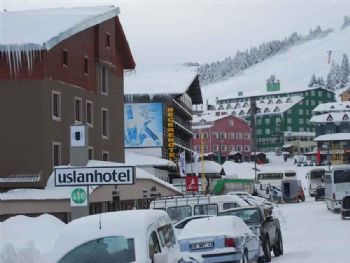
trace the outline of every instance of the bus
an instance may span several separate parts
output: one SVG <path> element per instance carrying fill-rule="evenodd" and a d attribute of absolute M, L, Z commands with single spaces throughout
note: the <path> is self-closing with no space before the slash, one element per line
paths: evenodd
<path fill-rule="evenodd" d="M 325 169 L 323 168 L 317 168 L 309 170 L 306 176 L 306 179 L 308 179 L 309 185 L 309 190 L 308 188 L 309 194 L 310 196 L 314 196 L 316 192 L 316 188 L 320 186 L 323 186 L 323 181 L 325 173 Z"/>
<path fill-rule="evenodd" d="M 328 209 L 334 212 L 340 211 L 342 201 L 343 197 L 350 195 L 350 166 L 343 166 L 341 167 L 335 167 L 331 170 L 326 172 L 324 177 L 325 193 L 325 198 L 326 204 Z"/>
<path fill-rule="evenodd" d="M 292 180 L 297 180 L 296 172 L 293 170 L 272 170 L 270 171 L 264 171 L 260 172 L 257 174 L 257 178 L 258 182 L 255 186 L 255 190 L 258 195 L 265 198 L 272 198 L 274 194 L 276 198 L 279 198 L 281 194 L 281 189 L 280 189 L 282 181 L 287 179 Z"/>

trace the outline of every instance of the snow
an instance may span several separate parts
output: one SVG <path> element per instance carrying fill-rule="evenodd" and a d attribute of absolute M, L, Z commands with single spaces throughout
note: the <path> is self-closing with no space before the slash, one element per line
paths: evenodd
<path fill-rule="evenodd" d="M 124 77 L 124 94 L 128 95 L 143 94 L 153 95 L 158 94 L 169 94 L 174 95 L 181 94 L 186 92 L 193 82 L 197 74 L 194 69 L 189 68 L 182 66 L 177 65 L 175 66 L 167 66 L 157 67 L 141 68 L 131 72 L 127 72 Z"/>
<path fill-rule="evenodd" d="M 350 46 L 346 44 L 350 36 L 350 27 L 330 34 L 326 37 L 321 39 L 316 39 L 294 47 L 260 63 L 246 70 L 239 75 L 224 81 L 202 87 L 203 97 L 212 101 L 217 97 L 221 99 L 236 97 L 239 91 L 243 91 L 243 97 L 255 95 L 268 95 L 308 90 L 315 89 L 308 87 L 310 77 L 314 74 L 325 79 L 332 65 L 327 63 L 328 56 L 327 51 L 332 49 L 332 59 L 340 64 L 343 53 L 350 54 Z M 270 75 L 274 75 L 280 80 L 281 86 L 280 91 L 270 92 L 266 92 L 266 80 Z"/>
<path fill-rule="evenodd" d="M 323 103 L 314 108 L 312 112 L 314 113 L 337 112 L 350 111 L 350 102 L 334 102 L 330 103 Z"/>
<path fill-rule="evenodd" d="M 63 222 L 51 215 L 45 214 L 34 218 L 23 216 L 18 216 L 12 217 L 0 223 L 0 263 L 19 263 L 23 262 L 30 263 L 42 263 L 47 262 L 46 260 L 47 254 L 53 249 L 54 242 L 65 226 Z"/>
<path fill-rule="evenodd" d="M 0 193 L 0 200 L 20 200 L 24 199 L 33 200 L 56 199 L 70 199 L 71 192 L 74 187 L 55 187 L 54 180 L 54 173 L 52 173 L 49 178 L 45 189 L 17 189 L 11 190 L 5 193 Z M 136 179 L 148 179 L 156 182 L 180 194 L 182 193 L 174 186 L 139 168 L 136 168 Z M 103 161 L 92 160 L 86 165 L 89 167 L 117 166 L 124 166 L 130 164 L 124 163 L 119 163 Z M 97 187 L 90 187 L 90 193 L 94 191 Z M 68 167 L 70 166 L 59 166 L 61 168 Z"/>
<path fill-rule="evenodd" d="M 204 160 L 204 169 L 206 174 L 220 174 L 221 170 L 222 170 L 222 166 L 218 163 L 214 161 L 206 160 Z M 199 162 L 189 163 L 186 164 L 186 169 L 187 173 L 192 173 L 191 171 L 193 170 L 193 173 L 196 173 L 196 172 L 201 173 L 202 169 L 202 163 L 200 160 Z"/>
<path fill-rule="evenodd" d="M 232 161 L 227 161 L 222 165 L 226 175 L 226 178 L 243 179 L 255 179 L 254 163 L 252 162 L 250 163 L 246 162 L 240 163 L 236 163 Z M 259 169 L 259 165 L 257 165 L 257 169 Z"/>
<path fill-rule="evenodd" d="M 338 122 L 349 122 L 350 120 L 350 112 L 344 113 L 346 112 L 334 112 L 332 113 L 322 114 L 314 116 L 310 119 L 310 122 L 313 123 L 320 123 L 333 122 L 331 123 Z M 327 119 L 331 118 L 330 119 L 330 120 Z"/>
<path fill-rule="evenodd" d="M 350 133 L 337 133 L 333 134 L 329 134 L 321 135 L 315 138 L 314 141 L 346 141 L 350 140 Z"/>
<path fill-rule="evenodd" d="M 220 217 L 210 217 L 199 219 L 194 220 L 189 222 L 184 228 L 181 232 L 178 238 L 179 241 L 186 239 L 193 238 L 215 236 L 221 236 L 219 235 L 236 237 L 244 235 L 246 233 L 250 234 L 252 233 L 248 226 L 237 216 L 222 216 Z"/>
<path fill-rule="evenodd" d="M 130 151 L 125 151 L 125 161 L 128 165 L 139 166 L 176 166 L 174 162 L 163 158 L 143 154 Z"/>

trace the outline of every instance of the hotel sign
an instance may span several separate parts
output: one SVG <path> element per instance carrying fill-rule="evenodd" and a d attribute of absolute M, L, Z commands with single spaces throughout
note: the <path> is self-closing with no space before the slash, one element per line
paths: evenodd
<path fill-rule="evenodd" d="M 117 166 L 115 167 L 78 167 L 56 168 L 54 169 L 55 183 L 55 187 L 68 186 L 85 186 L 108 185 L 131 185 L 135 183 L 135 167 L 131 166 Z"/>
<path fill-rule="evenodd" d="M 167 113 L 166 111 L 167 121 L 167 137 L 168 159 L 172 161 L 174 161 L 175 157 L 175 138 L 174 133 L 175 129 L 174 128 L 174 108 L 172 107 L 167 107 Z"/>

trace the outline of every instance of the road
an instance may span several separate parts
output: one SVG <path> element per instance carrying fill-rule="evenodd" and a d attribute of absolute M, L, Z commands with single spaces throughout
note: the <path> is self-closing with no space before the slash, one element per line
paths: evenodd
<path fill-rule="evenodd" d="M 277 263 L 346 263 L 350 262 L 350 248 L 349 244 L 350 234 L 350 220 L 341 220 L 340 214 L 335 214 L 330 211 L 328 211 L 324 202 L 316 202 L 309 197 L 304 203 L 279 205 L 275 209 L 275 214 L 280 220 L 284 242 L 284 255 L 278 258 L 273 257 L 272 262 Z"/>

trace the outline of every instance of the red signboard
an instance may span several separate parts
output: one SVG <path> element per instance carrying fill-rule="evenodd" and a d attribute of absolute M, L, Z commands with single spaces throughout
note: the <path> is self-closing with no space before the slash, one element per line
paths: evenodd
<path fill-rule="evenodd" d="M 186 191 L 189 192 L 198 192 L 198 177 L 196 176 L 186 176 Z"/>

